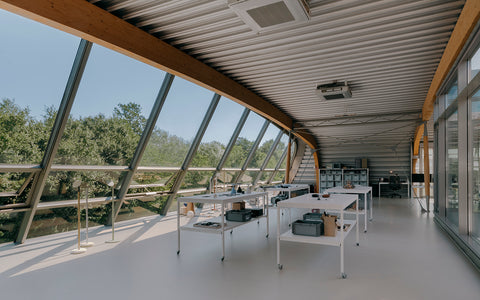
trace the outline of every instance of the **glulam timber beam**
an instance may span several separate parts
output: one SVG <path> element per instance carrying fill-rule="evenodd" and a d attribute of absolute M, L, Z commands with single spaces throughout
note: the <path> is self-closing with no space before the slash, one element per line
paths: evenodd
<path fill-rule="evenodd" d="M 480 1 L 476 0 L 467 0 L 458 19 L 435 73 L 422 108 L 422 117 L 423 121 L 427 121 L 432 117 L 436 95 L 438 91 L 462 50 L 480 18 Z M 414 139 L 414 154 L 418 152 L 418 148 L 423 135 L 423 124 L 417 127 Z"/>
<path fill-rule="evenodd" d="M 233 100 L 287 130 L 292 130 L 293 120 L 278 108 L 246 87 L 189 55 L 131 24 L 84 0 L 0 0 L 0 8 L 50 26 L 113 50 L 192 82 Z M 303 132 L 295 134 L 307 143 L 312 149 L 316 149 L 316 140 L 311 134 Z"/>

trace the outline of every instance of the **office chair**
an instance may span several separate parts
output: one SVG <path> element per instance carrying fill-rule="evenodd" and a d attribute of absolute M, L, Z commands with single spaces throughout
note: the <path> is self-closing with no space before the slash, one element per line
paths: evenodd
<path fill-rule="evenodd" d="M 394 176 L 390 176 L 389 181 L 389 187 L 392 192 L 390 195 L 391 199 L 392 198 L 395 196 L 399 196 L 401 199 L 401 195 L 398 193 L 395 192 L 401 189 L 400 177 L 397 175 Z"/>

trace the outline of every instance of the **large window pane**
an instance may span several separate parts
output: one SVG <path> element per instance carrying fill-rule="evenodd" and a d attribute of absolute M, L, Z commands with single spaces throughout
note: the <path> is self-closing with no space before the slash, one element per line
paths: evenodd
<path fill-rule="evenodd" d="M 129 165 L 163 80 L 164 72 L 111 50 L 95 45 L 92 50 L 72 108 L 70 116 L 55 159 L 56 164 L 108 165 Z"/>
<path fill-rule="evenodd" d="M 225 164 L 225 167 L 238 168 L 242 167 L 262 127 L 265 121 L 265 119 L 256 114 L 251 112 L 248 117 L 244 126 Z"/>
<path fill-rule="evenodd" d="M 10 173 L 0 173 L 0 205 L 4 205 L 21 203 L 25 203 L 28 194 L 30 190 L 33 177 L 33 173 L 22 173 L 12 172 Z"/>
<path fill-rule="evenodd" d="M 475 77 L 478 73 L 480 70 L 480 49 L 477 49 L 477 50 L 470 60 L 470 72 L 469 81 Z"/>
<path fill-rule="evenodd" d="M 77 195 L 77 189 L 73 188 L 73 181 L 80 180 L 88 187 L 89 193 L 89 197 L 93 202 L 94 198 L 103 198 L 110 197 L 112 193 L 110 187 L 106 184 L 112 179 L 115 185 L 114 195 L 117 196 L 119 185 L 126 174 L 126 172 L 109 171 L 80 171 L 76 172 L 72 171 L 63 171 L 61 172 L 54 172 L 50 173 L 46 181 L 45 187 L 41 198 L 41 202 L 47 202 L 65 200 L 69 200 L 76 203 Z"/>
<path fill-rule="evenodd" d="M 258 176 L 259 172 L 257 171 L 246 171 L 243 175 L 238 181 L 238 183 L 243 184 L 252 184 L 256 177 Z"/>
<path fill-rule="evenodd" d="M 254 156 L 252 160 L 248 166 L 248 168 L 260 168 L 263 163 L 264 162 L 267 155 L 273 145 L 276 138 L 278 134 L 279 130 L 277 127 L 272 124 L 270 124 L 257 150 L 256 151 Z"/>
<path fill-rule="evenodd" d="M 32 224 L 28 233 L 28 238 L 30 238 L 58 233 L 75 230 L 77 229 L 77 206 L 72 206 L 70 207 L 66 207 L 47 209 L 38 210 L 33 219 Z M 102 225 L 106 223 L 110 209 L 109 205 L 93 205 L 89 207 L 89 227 Z M 82 209 L 81 216 L 81 228 L 85 228 L 85 210 Z"/>
<path fill-rule="evenodd" d="M 73 230 L 77 228 L 77 205 L 78 189 L 73 187 L 74 180 L 80 180 L 83 184 L 80 190 L 80 197 L 83 204 L 87 196 L 87 189 L 88 187 L 89 210 L 89 226 L 96 226 L 106 224 L 111 208 L 111 204 L 105 202 L 111 198 L 112 192 L 111 187 L 107 185 L 109 180 L 113 180 L 114 184 L 114 195 L 117 196 L 119 184 L 127 172 L 117 172 L 83 171 L 75 172 L 71 171 L 67 172 L 53 172 L 48 176 L 44 190 L 41 199 L 40 208 L 36 213 L 33 220 L 32 225 L 28 234 L 28 238 L 69 231 Z M 86 213 L 83 205 L 81 208 L 81 227 L 84 228 L 85 224 Z M 46 208 L 41 206 L 46 204 L 58 205 L 62 207 L 52 207 Z"/>
<path fill-rule="evenodd" d="M 141 161 L 141 166 L 154 166 L 177 167 L 181 166 L 204 117 L 214 93 L 180 78 L 176 77 L 173 83 L 154 130 Z"/>
<path fill-rule="evenodd" d="M 222 170 L 216 174 L 217 182 L 216 191 L 219 192 L 230 191 L 231 189 L 233 180 L 238 177 L 238 176 L 240 172 L 238 171 L 228 171 Z"/>
<path fill-rule="evenodd" d="M 449 86 L 445 99 L 446 103 L 445 107 L 447 107 L 457 98 L 458 92 L 458 86 L 457 79 L 455 79 L 455 81 Z"/>
<path fill-rule="evenodd" d="M 53 118 L 61 100 L 74 59 L 79 42 L 78 38 L 49 27 L 7 12 L 0 10 L 0 71 L 0 137 L 0 163 L 19 164 L 40 163 L 43 156 L 53 123 Z"/>
<path fill-rule="evenodd" d="M 209 186 L 210 180 L 215 172 L 213 171 L 188 171 L 185 176 L 185 177 L 181 186 L 181 190 L 190 189 L 199 189 L 199 190 L 210 187 Z"/>
<path fill-rule="evenodd" d="M 202 141 L 191 163 L 190 167 L 216 167 L 222 156 L 244 110 L 244 107 L 226 98 L 221 98 L 219 103 L 207 129 L 205 133 Z"/>
<path fill-rule="evenodd" d="M 11 242 L 15 239 L 19 229 L 24 214 L 23 212 L 17 213 L 18 212 L 12 213 L 4 213 L 0 212 L 0 243 Z"/>
<path fill-rule="evenodd" d="M 288 135 L 284 134 L 281 139 L 274 152 L 271 159 L 270 160 L 267 164 L 266 168 L 268 169 L 272 169 L 275 168 L 278 162 L 286 148 L 288 144 Z"/>
<path fill-rule="evenodd" d="M 447 119 L 446 128 L 446 155 L 447 193 L 446 214 L 451 223 L 458 227 L 458 177 L 459 173 L 458 168 L 458 124 L 457 111 Z"/>
<path fill-rule="evenodd" d="M 473 183 L 472 192 L 471 206 L 472 208 L 472 225 L 471 234 L 475 237 L 480 240 L 480 92 L 477 92 L 472 99 L 471 110 L 471 119 L 473 136 L 472 137 L 472 154 L 473 158 L 472 167 L 472 185 Z"/>
<path fill-rule="evenodd" d="M 285 177 L 285 171 L 278 171 L 272 179 L 272 183 L 279 183 L 284 181 Z"/>
<path fill-rule="evenodd" d="M 170 191 L 177 173 L 178 172 L 165 171 L 167 172 L 139 172 L 135 173 L 126 196 L 125 205 L 121 208 L 125 212 L 120 211 L 117 221 L 128 219 L 136 218 L 159 214 L 165 203 L 166 198 L 165 194 Z"/>

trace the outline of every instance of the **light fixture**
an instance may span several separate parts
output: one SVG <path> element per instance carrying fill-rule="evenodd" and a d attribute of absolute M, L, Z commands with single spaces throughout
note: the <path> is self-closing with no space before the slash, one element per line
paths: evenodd
<path fill-rule="evenodd" d="M 306 21 L 309 20 L 310 16 L 308 1 L 304 0 L 228 0 L 228 5 L 253 31 L 257 32 L 271 30 L 298 22 Z"/>

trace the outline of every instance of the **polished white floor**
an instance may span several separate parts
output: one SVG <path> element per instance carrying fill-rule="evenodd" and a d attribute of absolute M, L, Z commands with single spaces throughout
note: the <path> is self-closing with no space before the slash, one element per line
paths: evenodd
<path fill-rule="evenodd" d="M 0 245 L 0 299 L 242 299 L 424 299 L 480 299 L 480 275 L 433 222 L 432 217 L 421 213 L 415 199 L 384 199 L 374 201 L 375 209 L 374 221 L 368 225 L 369 233 L 361 233 L 360 247 L 355 247 L 355 234 L 350 235 L 346 241 L 345 268 L 348 279 L 339 279 L 339 251 L 337 247 L 282 242 L 282 261 L 285 269 L 279 271 L 276 266 L 276 241 L 275 218 L 271 218 L 270 238 L 265 238 L 265 220 L 240 227 L 226 237 L 226 259 L 221 263 L 220 235 L 188 232 L 182 232 L 182 253 L 177 257 L 176 220 L 173 216 L 163 218 L 155 217 L 118 224 L 116 236 L 121 242 L 117 244 L 104 244 L 110 237 L 108 228 L 101 227 L 90 230 L 91 240 L 97 244 L 84 254 L 71 255 L 69 251 L 75 247 L 74 232 L 27 240 L 27 244 L 16 246 L 9 244 Z"/>

